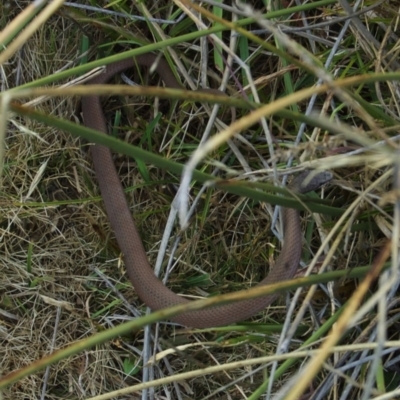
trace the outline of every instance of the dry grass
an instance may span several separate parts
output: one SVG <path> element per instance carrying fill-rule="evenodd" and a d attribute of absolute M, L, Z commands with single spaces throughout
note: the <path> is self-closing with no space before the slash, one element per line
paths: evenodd
<path fill-rule="evenodd" d="M 87 143 L 35 121 L 11 115 L 7 128 L 1 196 L 0 331 L 0 374 L 6 375 L 74 342 L 144 314 L 146 310 L 129 283 L 99 195 Z M 399 125 L 398 87 L 395 82 L 354 84 L 349 91 L 326 92 L 316 98 L 314 120 L 322 129 L 307 125 L 301 146 L 294 143 L 301 122 L 278 113 L 242 133 L 249 145 L 236 140 L 214 150 L 201 167 L 209 174 L 218 168 L 219 176 L 246 179 L 252 174 L 259 183 L 271 179 L 273 166 L 283 169 L 289 156 L 296 155 L 296 165 L 305 166 L 308 159 L 321 168 L 334 169 L 335 180 L 322 194 L 338 213 L 310 219 L 305 225 L 307 245 L 302 260 L 308 265 L 330 231 L 337 229 L 317 261 L 316 272 L 324 260 L 329 271 L 370 265 L 390 236 L 398 244 L 397 192 L 390 192 L 398 180 L 396 157 L 398 136 L 390 143 L 367 147 L 392 137 Z M 23 379 L 3 390 L 3 399 L 86 399 L 148 381 L 235 362 L 237 367 L 158 386 L 142 393 L 142 398 L 171 399 L 255 399 L 267 389 L 266 380 L 275 373 L 270 362 L 241 366 L 242 361 L 281 353 L 278 343 L 291 333 L 282 327 L 289 311 L 283 298 L 247 325 L 195 332 L 164 321 L 149 332 L 136 331 L 90 348 Z M 250 286 L 262 279 L 279 251 L 279 240 L 270 232 L 274 206 L 210 189 L 201 194 L 195 214 L 173 257 L 178 262 L 168 279 L 170 289 L 196 297 L 231 292 Z M 354 351 L 359 343 L 377 343 L 387 348 L 386 340 L 397 340 L 396 246 L 393 246 L 393 270 L 368 295 L 379 292 L 379 303 L 370 303 L 362 315 L 345 319 L 341 343 L 355 346 L 332 354 L 314 377 L 307 377 L 299 362 L 284 368 L 270 389 L 282 399 L 293 386 L 292 377 L 307 383 L 305 399 L 375 398 L 400 386 L 393 360 L 397 356 L 395 343 L 386 356 L 372 350 Z M 80 59 L 83 34 L 90 37 L 90 59 L 108 55 L 198 30 L 189 17 L 175 24 L 151 23 L 63 7 L 41 27 L 2 65 L 3 92 L 70 67 Z M 125 96 L 120 125 L 113 128 L 123 140 L 183 164 L 200 144 L 211 106 Z M 313 86 L 318 76 L 329 80 L 329 75 L 293 47 L 289 52 L 304 64 L 296 66 L 244 36 L 236 37 L 228 30 L 221 35 L 225 43 L 236 43 L 235 52 L 247 64 L 249 75 L 234 62 L 226 93 L 244 98 L 248 83 L 253 84 L 263 105 Z M 153 266 L 180 178 L 173 173 L 117 155 L 115 160 L 151 261 Z M 398 23 L 398 4 L 385 4 L 360 17 L 365 30 L 384 46 L 385 52 L 370 47 L 371 40 L 359 24 L 338 26 L 345 36 L 328 71 L 336 77 L 346 78 L 371 72 L 399 70 L 388 50 L 400 46 L 397 35 L 384 30 Z M 311 303 L 295 302 L 299 320 L 290 326 L 295 332 L 286 351 L 294 351 L 315 335 L 314 349 L 327 334 L 326 321 L 336 318 L 339 307 L 358 289 L 356 280 L 319 286 Z M 209 77 L 209 86 L 218 87 L 222 80 L 216 64 L 227 65 L 213 50 L 219 47 L 216 36 L 184 42 L 178 40 L 174 49 L 194 83 Z M 41 112 L 76 122 L 80 120 L 79 97 L 49 98 L 36 106 Z M 301 36 L 291 32 L 291 38 L 325 63 L 334 42 L 319 29 Z M 180 8 L 168 1 L 134 7 L 128 3 L 113 5 L 110 10 L 165 19 Z M 340 5 L 335 3 L 304 12 L 310 25 L 342 14 Z M 22 3 L 2 7 L 2 28 L 27 6 Z M 155 355 L 169 349 L 173 352 L 145 369 L 142 355 L 146 345 Z M 289 27 L 303 27 L 300 13 L 283 17 Z M 112 99 L 106 105 L 110 122 L 122 102 Z M 143 72 L 135 81 L 158 86 L 161 82 Z M 249 32 L 267 23 L 251 10 L 242 10 L 253 14 L 259 21 L 243 27 Z M 309 99 L 304 98 L 289 108 L 304 115 Z M 277 32 L 275 38 L 285 50 L 293 45 Z M 230 113 L 225 111 L 217 116 L 229 125 Z M 161 112 L 157 127 L 149 127 L 149 121 Z M 259 34 L 267 42 L 276 46 L 273 35 Z M 350 211 L 342 223 L 337 216 L 341 209 Z M 200 193 L 201 185 L 191 187 L 192 199 Z M 379 363 L 367 364 L 366 356 L 373 355 Z M 216 121 L 212 133 L 223 130 L 223 125 Z M 238 110 L 237 118 L 247 117 L 248 110 Z M 357 365 L 350 370 L 343 369 L 351 360 Z M 270 128 L 270 146 L 265 142 Z M 227 10 L 223 17 L 233 18 Z M 137 398 L 132 394 L 121 398 Z"/>

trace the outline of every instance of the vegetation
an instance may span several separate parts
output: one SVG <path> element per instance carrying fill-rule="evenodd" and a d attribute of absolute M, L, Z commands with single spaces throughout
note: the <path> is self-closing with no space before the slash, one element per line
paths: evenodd
<path fill-rule="evenodd" d="M 0 327 L 0 399 L 106 399 L 110 398 L 177 399 L 259 399 L 267 393 L 275 399 L 387 399 L 399 396 L 398 355 L 398 315 L 399 169 L 399 69 L 398 3 L 365 2 L 361 9 L 344 1 L 322 0 L 297 6 L 293 3 L 247 2 L 237 6 L 219 1 L 183 2 L 80 2 L 81 8 L 60 1 L 28 3 L 22 7 L 13 2 L 2 4 L 0 41 L 2 48 L 1 138 L 2 180 L 1 196 Z M 281 226 L 276 221 L 278 205 L 288 205 L 313 212 L 304 213 L 304 263 L 295 280 L 277 286 L 284 294 L 269 309 L 238 325 L 196 331 L 168 322 L 168 317 L 183 311 L 182 306 L 148 315 L 126 276 L 121 254 L 108 225 L 88 151 L 93 142 L 102 142 L 116 151 L 115 162 L 151 262 L 174 291 L 199 300 L 188 305 L 193 308 L 241 296 L 261 295 L 257 289 L 229 296 L 233 292 L 251 287 L 266 275 L 280 249 Z M 162 54 L 187 91 L 200 87 L 220 88 L 230 96 L 223 100 L 211 97 L 204 103 L 201 93 L 165 90 L 158 76 L 142 69 L 126 75 L 144 87 L 128 86 L 119 78 L 105 89 L 84 87 L 86 74 L 109 62 L 149 52 Z M 290 177 L 306 168 L 331 170 L 335 178 L 321 191 L 300 199 L 281 187 L 283 175 Z M 89 93 L 109 94 L 105 107 L 112 135 L 105 137 L 81 126 L 80 97 Z M 199 157 L 190 180 L 189 205 L 194 205 L 187 229 L 181 232 L 174 201 L 184 169 L 195 154 Z"/>

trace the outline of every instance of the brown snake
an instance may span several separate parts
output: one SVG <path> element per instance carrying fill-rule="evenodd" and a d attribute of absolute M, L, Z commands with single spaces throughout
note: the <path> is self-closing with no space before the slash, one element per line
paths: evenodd
<path fill-rule="evenodd" d="M 91 149 L 96 174 L 111 226 L 115 233 L 116 238 L 123 255 L 128 275 L 140 299 L 153 310 L 157 310 L 190 302 L 168 289 L 155 275 L 148 261 L 142 241 L 134 222 L 118 175 L 109 148 L 99 145 L 94 145 Z M 186 326 L 196 328 L 214 327 L 234 323 L 248 318 L 264 309 L 276 299 L 279 294 L 269 294 L 262 297 L 240 301 L 203 310 L 188 312 L 172 318 L 172 320 Z M 284 232 L 284 244 L 275 265 L 264 280 L 256 286 L 272 284 L 292 278 L 299 264 L 302 250 L 302 238 L 299 211 L 283 207 L 282 212 Z M 166 86 L 172 88 L 183 89 L 172 72 L 167 62 L 163 59 L 158 59 L 154 54 L 146 54 L 107 65 L 105 72 L 90 80 L 88 84 L 105 84 L 116 74 L 138 65 L 149 68 L 156 62 L 156 70 L 163 80 Z M 85 96 L 82 101 L 82 111 L 85 125 L 96 130 L 107 134 L 107 126 L 99 96 Z M 303 172 L 288 185 L 290 189 L 299 193 L 305 193 L 316 189 L 331 179 L 331 175 L 328 171 L 317 174 L 304 188 L 303 184 L 309 172 Z"/>

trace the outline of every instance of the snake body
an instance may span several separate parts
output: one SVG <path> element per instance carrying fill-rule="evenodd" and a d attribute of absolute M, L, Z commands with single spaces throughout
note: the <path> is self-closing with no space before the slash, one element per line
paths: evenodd
<path fill-rule="evenodd" d="M 142 241 L 132 216 L 118 175 L 109 148 L 99 145 L 94 145 L 91 149 L 96 174 L 110 223 L 122 252 L 128 276 L 141 300 L 154 311 L 180 304 L 188 303 L 190 301 L 177 295 L 166 287 L 155 275 L 148 261 Z M 189 312 L 173 317 L 173 321 L 186 326 L 196 328 L 214 327 L 233 323 L 247 319 L 264 309 L 277 298 L 278 294 L 269 294 L 261 297 L 213 307 L 209 309 Z M 284 234 L 284 244 L 274 266 L 265 279 L 260 282 L 257 286 L 267 285 L 291 279 L 299 265 L 302 249 L 302 236 L 299 211 L 283 207 L 282 211 Z M 156 62 L 156 70 L 167 87 L 182 89 L 172 72 L 167 62 L 163 59 L 156 60 L 156 56 L 152 54 L 147 54 L 120 61 L 107 65 L 105 72 L 91 79 L 88 84 L 105 84 L 116 74 L 135 66 L 140 65 L 149 68 Z M 82 111 L 85 125 L 89 127 L 107 134 L 107 126 L 99 96 L 89 96 L 83 97 L 82 104 Z M 319 187 L 329 179 L 329 173 L 321 173 L 317 175 L 304 187 L 304 183 L 308 172 L 303 172 L 289 184 L 291 190 L 300 193 L 305 193 Z"/>

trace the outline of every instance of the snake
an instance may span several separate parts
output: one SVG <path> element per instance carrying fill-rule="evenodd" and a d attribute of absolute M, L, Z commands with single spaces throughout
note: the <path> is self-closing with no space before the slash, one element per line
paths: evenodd
<path fill-rule="evenodd" d="M 178 295 L 165 286 L 155 274 L 149 263 L 143 243 L 129 207 L 110 149 L 102 145 L 94 144 L 91 148 L 92 161 L 109 222 L 121 251 L 127 274 L 139 298 L 153 311 L 187 303 L 193 301 Z M 257 298 L 242 300 L 205 309 L 185 312 L 170 319 L 174 322 L 192 328 L 209 328 L 236 323 L 250 318 L 263 310 L 276 300 L 278 293 L 271 293 Z M 302 238 L 301 223 L 299 211 L 291 208 L 282 208 L 281 213 L 283 224 L 283 245 L 280 253 L 268 275 L 255 286 L 275 284 L 293 278 L 299 265 L 302 251 Z M 106 84 L 117 74 L 138 66 L 149 68 L 155 66 L 155 70 L 168 88 L 183 89 L 166 60 L 150 53 L 148 53 L 108 64 L 102 73 L 90 79 L 86 84 Z M 106 134 L 108 132 L 106 119 L 103 112 L 100 96 L 90 94 L 82 98 L 82 114 L 85 126 Z M 320 172 L 308 179 L 310 172 L 306 170 L 292 180 L 288 187 L 291 191 L 302 194 L 315 190 L 330 180 L 331 174 L 327 171 Z M 203 92 L 210 89 L 199 89 Z"/>

